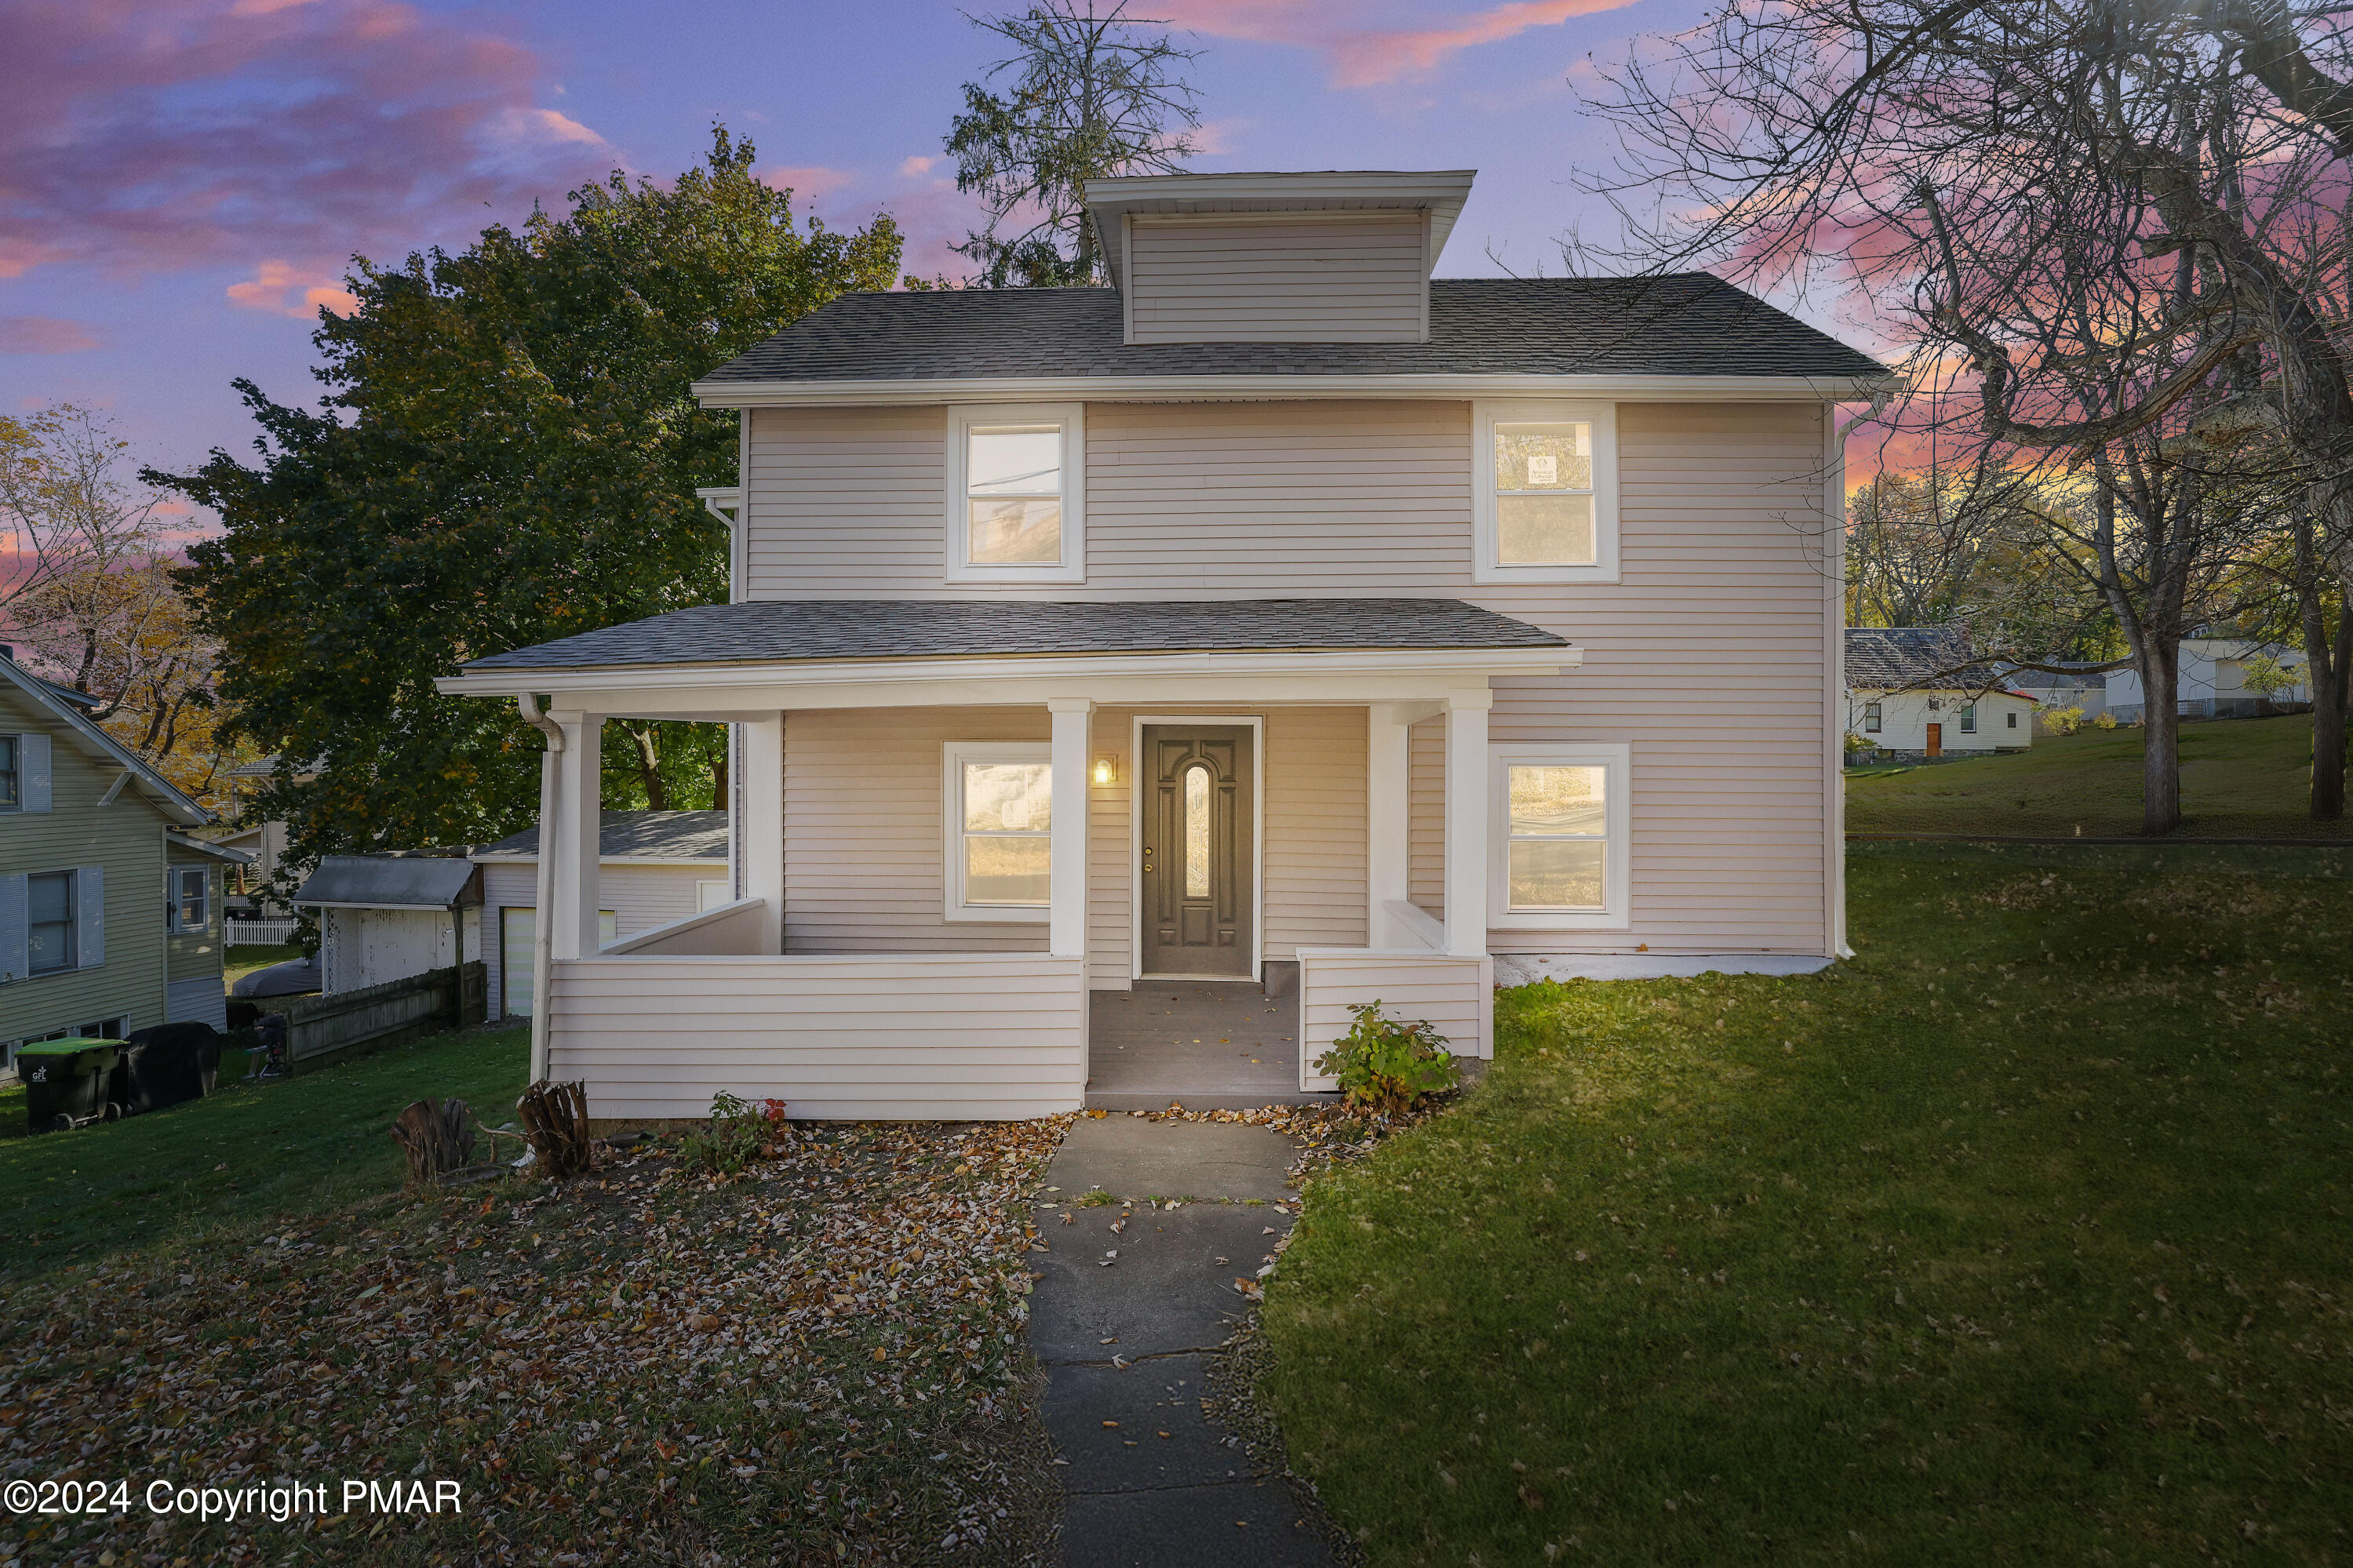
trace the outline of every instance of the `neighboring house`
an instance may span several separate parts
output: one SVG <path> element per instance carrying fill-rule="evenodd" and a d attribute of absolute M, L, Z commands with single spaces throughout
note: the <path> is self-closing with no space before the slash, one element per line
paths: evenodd
<path fill-rule="evenodd" d="M 2035 721 L 2038 733 L 2051 734 L 2053 717 L 2073 710 L 2082 723 L 2090 723 L 2106 711 L 2107 675 L 2100 670 L 2041 670 L 2010 669 L 2001 677 L 2008 687 L 2033 697 L 2038 704 Z"/>
<path fill-rule="evenodd" d="M 258 896 L 276 874 L 287 847 L 288 825 L 281 819 L 248 820 L 252 811 L 251 797 L 274 773 L 280 758 L 275 753 L 228 770 L 227 777 L 243 812 L 230 829 L 212 834 L 212 841 L 240 851 L 251 858 L 237 889 L 251 913 L 280 916 L 290 912 L 285 906 Z M 314 769 L 297 774 L 297 783 L 307 783 L 318 776 Z"/>
<path fill-rule="evenodd" d="M 169 1021 L 226 1025 L 220 919 L 223 871 L 242 865 L 245 857 L 186 836 L 212 816 L 89 720 L 83 695 L 41 680 L 0 654 L 0 1047 L 10 1063 L 23 1042 L 85 1034 L 113 1037 Z"/>
<path fill-rule="evenodd" d="M 356 990 L 480 958 L 481 877 L 474 863 L 460 856 L 386 854 L 323 857 L 290 901 L 295 908 L 319 911 L 321 994 L 331 994 Z"/>
<path fill-rule="evenodd" d="M 723 905 L 733 899 L 729 865 L 728 814 L 722 811 L 607 811 L 603 812 L 599 856 L 600 945 Z M 475 851 L 473 861 L 483 868 L 484 928 L 496 933 L 486 951 L 491 1016 L 527 1016 L 532 1011 L 539 831 L 535 826 Z"/>
<path fill-rule="evenodd" d="M 785 1099 L 799 1117 L 1029 1117 L 1085 1103 L 1094 1016 L 1177 978 L 1194 996 L 1225 981 L 1237 1030 L 1311 1059 L 1371 1000 L 1488 1056 L 1497 964 L 1509 974 L 1807 971 L 1842 951 L 1841 448 L 1833 405 L 1893 384 L 1868 357 L 1715 279 L 1430 279 L 1472 180 L 1460 172 L 1151 176 L 1088 184 L 1115 287 L 862 293 L 836 300 L 696 384 L 703 405 L 740 411 L 740 480 L 704 498 L 733 517 L 730 601 L 471 660 L 440 689 L 540 709 L 561 738 L 542 827 L 552 859 L 551 994 L 538 1018 L 549 1076 L 583 1081 L 596 1119 L 703 1117 L 715 1089 Z M 734 900 L 600 950 L 599 740 L 607 714 L 731 723 Z"/>
<path fill-rule="evenodd" d="M 2204 719 L 2257 716 L 2310 703 L 2310 691 L 2303 681 L 2308 663 L 2301 650 L 2284 644 L 2242 637 L 2189 637 L 2179 644 L 2177 689 L 2179 716 Z M 2145 717 L 2146 699 L 2139 670 L 2127 667 L 2106 673 L 2106 709 L 2121 721 L 2138 722 Z M 2268 657 L 2298 682 L 2267 698 L 2247 690 L 2243 683 L 2246 663 L 2259 657 Z"/>
<path fill-rule="evenodd" d="M 1973 665 L 1967 628 L 1952 627 L 1847 627 L 1845 633 L 1847 733 L 1903 761 L 2026 750 L 2031 745 L 2038 700 L 1993 668 Z"/>

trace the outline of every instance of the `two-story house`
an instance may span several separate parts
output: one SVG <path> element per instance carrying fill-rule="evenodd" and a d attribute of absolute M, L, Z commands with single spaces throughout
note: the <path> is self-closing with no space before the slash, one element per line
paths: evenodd
<path fill-rule="evenodd" d="M 156 1024 L 193 1021 L 225 1026 L 221 926 L 222 873 L 246 858 L 186 836 L 211 815 L 90 721 L 82 695 L 42 680 L 0 653 L 0 1047 L 11 1065 L 21 1043 L 76 1036 L 118 1037 Z"/>
<path fill-rule="evenodd" d="M 1818 967 L 1841 950 L 1841 457 L 1833 408 L 1887 384 L 1872 360 L 1715 279 L 1432 279 L 1471 173 L 1158 175 L 1089 184 L 1113 287 L 866 293 L 835 300 L 695 384 L 705 405 L 740 410 L 739 485 L 705 498 L 732 518 L 732 600 L 470 661 L 441 689 L 515 701 L 550 733 L 541 1070 L 585 1081 L 596 1118 L 701 1116 L 714 1089 L 786 1099 L 799 1116 L 1013 1118 L 1080 1107 L 1089 1092 L 1091 1029 L 1157 985 L 1234 997 L 1236 1026 L 1274 1016 L 1293 1093 L 1358 1001 L 1435 1023 L 1462 1054 L 1489 1055 L 1495 977 Z M 735 728 L 730 901 L 598 952 L 598 731 L 607 714 L 726 721 Z"/>

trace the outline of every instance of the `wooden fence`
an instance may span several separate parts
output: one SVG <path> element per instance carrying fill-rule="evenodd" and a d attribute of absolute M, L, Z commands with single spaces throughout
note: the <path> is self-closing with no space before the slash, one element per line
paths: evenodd
<path fill-rule="evenodd" d="M 412 1038 L 437 1029 L 481 1022 L 487 1015 L 487 981 L 484 964 L 477 960 L 454 969 L 446 967 L 376 985 L 323 995 L 298 998 L 272 1010 L 282 1013 L 289 1025 L 289 1058 L 296 1068 Z"/>

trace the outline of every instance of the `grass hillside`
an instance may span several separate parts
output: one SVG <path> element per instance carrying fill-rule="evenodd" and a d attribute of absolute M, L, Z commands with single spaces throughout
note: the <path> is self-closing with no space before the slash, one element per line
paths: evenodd
<path fill-rule="evenodd" d="M 2108 732 L 2087 729 L 2072 737 L 2037 737 L 2030 752 L 1912 767 L 1861 770 L 1848 775 L 1846 826 L 1852 833 L 1947 833 L 1992 836 L 2122 836 L 2138 833 L 2141 818 L 2142 731 L 2120 727 Z M 2317 839 L 2353 839 L 2353 821 L 2317 824 L 2306 816 L 2310 768 L 2310 718 L 2299 715 L 2268 719 L 2184 723 L 2179 742 L 2185 836 Z"/>

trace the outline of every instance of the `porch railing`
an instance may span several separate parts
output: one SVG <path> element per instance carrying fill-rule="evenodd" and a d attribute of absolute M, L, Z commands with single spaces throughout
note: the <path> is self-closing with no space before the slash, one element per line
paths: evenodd
<path fill-rule="evenodd" d="M 1458 1057 L 1492 1057 L 1494 974 L 1492 957 L 1451 955 L 1440 951 L 1444 929 L 1433 917 L 1409 903 L 1388 901 L 1374 913 L 1374 935 L 1385 945 L 1360 949 L 1300 949 L 1300 1085 L 1303 1091 L 1328 1091 L 1337 1087 L 1336 1079 L 1314 1070 L 1314 1063 L 1353 1026 L 1352 1006 L 1378 1000 L 1388 1016 L 1405 1022 L 1429 1021 Z"/>

